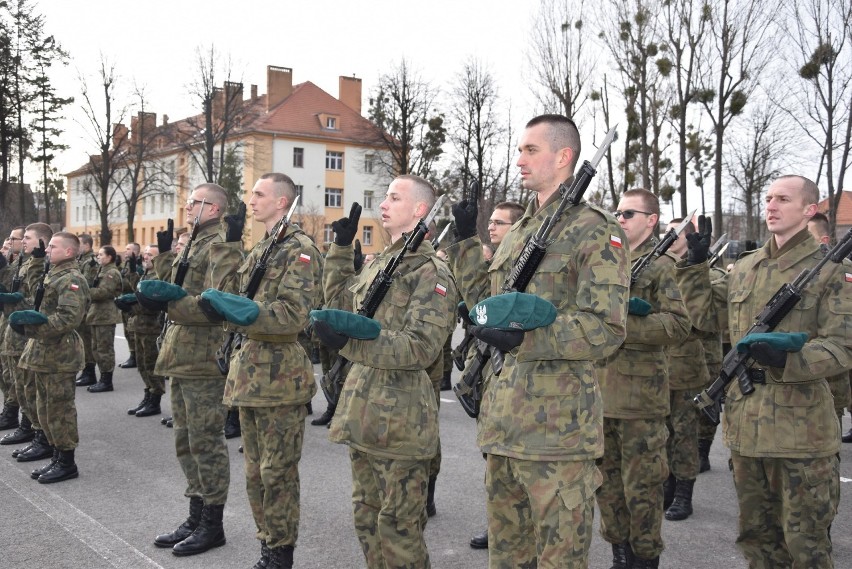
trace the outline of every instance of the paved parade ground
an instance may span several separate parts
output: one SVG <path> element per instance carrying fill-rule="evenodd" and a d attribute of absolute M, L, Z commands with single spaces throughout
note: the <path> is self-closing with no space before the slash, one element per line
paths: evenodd
<path fill-rule="evenodd" d="M 0 447 L 0 567 L 9 569 L 41 567 L 62 568 L 249 568 L 257 561 L 260 551 L 246 497 L 240 439 L 228 440 L 231 463 L 230 495 L 223 515 L 227 545 L 198 556 L 178 558 L 152 544 L 155 534 L 172 531 L 188 514 L 188 499 L 183 497 L 184 483 L 174 453 L 172 431 L 159 424 L 161 416 L 138 418 L 125 413 L 142 398 L 143 384 L 136 370 L 115 369 L 115 392 L 96 394 L 76 389 L 80 442 L 76 457 L 80 478 L 52 485 L 41 485 L 30 478 L 30 471 L 44 462 L 18 463 L 10 455 L 14 447 Z M 429 520 L 426 536 L 433 569 L 487 567 L 487 552 L 472 550 L 467 543 L 472 534 L 485 527 L 484 462 L 475 445 L 475 424 L 460 407 L 451 392 L 442 392 L 440 427 L 443 462 L 436 489 L 437 515 Z M 364 561 L 352 526 L 350 499 L 350 474 L 347 447 L 327 442 L 325 428 L 307 425 L 301 466 L 301 531 L 295 553 L 295 567 L 340 569 L 364 567 Z M 739 569 L 747 566 L 735 546 L 737 506 L 720 432 L 711 451 L 712 471 L 699 475 L 694 498 L 695 515 L 683 522 L 662 522 L 666 548 L 659 567 L 683 569 Z M 835 566 L 852 568 L 852 445 L 846 444 L 841 450 L 841 508 L 833 527 Z M 589 566 L 606 569 L 611 564 L 610 546 L 595 533 Z M 124 361 L 129 353 L 119 325 L 115 361 Z M 313 401 L 315 417 L 326 408 L 320 391 Z M 168 415 L 168 397 L 163 398 L 163 412 Z M 844 417 L 844 430 L 850 428 L 849 416 Z M 458 381 L 459 372 L 454 371 L 453 382 Z"/>

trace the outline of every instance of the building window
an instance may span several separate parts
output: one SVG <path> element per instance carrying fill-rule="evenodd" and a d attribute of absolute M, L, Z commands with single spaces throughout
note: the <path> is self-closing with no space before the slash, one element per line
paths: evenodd
<path fill-rule="evenodd" d="M 374 191 L 365 191 L 363 201 L 363 209 L 370 210 L 374 209 L 373 208 Z"/>
<path fill-rule="evenodd" d="M 361 241 L 364 246 L 368 246 L 372 245 L 373 230 L 372 226 L 364 226 L 363 228 L 362 237 Z"/>
<path fill-rule="evenodd" d="M 326 188 L 325 193 L 325 207 L 331 207 L 338 208 L 342 207 L 342 197 L 343 189 Z"/>
<path fill-rule="evenodd" d="M 331 224 L 324 224 L 324 243 L 331 243 L 334 236 L 332 226 Z"/>
<path fill-rule="evenodd" d="M 366 174 L 373 174 L 374 156 L 367 154 L 365 158 L 364 170 Z"/>
<path fill-rule="evenodd" d="M 160 213 L 164 213 L 165 211 L 165 196 L 164 194 L 160 194 Z"/>
<path fill-rule="evenodd" d="M 76 208 L 76 216 L 75 221 L 79 222 L 80 220 L 80 208 L 78 205 Z"/>
<path fill-rule="evenodd" d="M 326 170 L 343 170 L 343 152 L 327 151 L 326 154 Z"/>
<path fill-rule="evenodd" d="M 337 128 L 336 123 L 336 118 L 334 117 L 327 117 L 326 120 L 326 127 L 329 129 L 335 129 Z"/>
<path fill-rule="evenodd" d="M 300 168 L 304 168 L 304 148 L 296 147 L 293 150 L 293 167 Z"/>
<path fill-rule="evenodd" d="M 303 198 L 304 198 L 303 194 L 304 186 L 302 185 L 295 185 L 296 195 L 296 196 L 300 201 L 300 205 L 304 205 L 304 203 Z"/>

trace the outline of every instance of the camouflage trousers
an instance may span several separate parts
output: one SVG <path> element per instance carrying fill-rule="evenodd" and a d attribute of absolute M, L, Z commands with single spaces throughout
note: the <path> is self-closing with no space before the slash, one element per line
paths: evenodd
<path fill-rule="evenodd" d="M 670 406 L 671 412 L 666 421 L 668 432 L 667 452 L 669 471 L 679 480 L 692 480 L 697 478 L 699 468 L 698 459 L 698 418 L 695 407 L 692 402 L 694 390 L 670 390 Z"/>
<path fill-rule="evenodd" d="M 749 564 L 749 569 L 829 569 L 834 567 L 832 559 L 832 545 L 828 530 L 836 514 L 836 505 L 839 498 L 839 459 L 835 456 L 820 458 L 758 458 L 746 457 L 732 451 L 733 472 L 739 507 L 739 532 L 737 543 Z"/>
<path fill-rule="evenodd" d="M 586 568 L 593 529 L 595 491 L 601 483 L 601 474 L 593 461 L 532 461 L 489 454 L 486 458 L 486 489 L 488 521 L 489 567 L 493 569 L 538 568 Z"/>
<path fill-rule="evenodd" d="M 438 439 L 436 454 L 429 462 L 428 473 L 430 478 L 436 478 L 440 471 L 442 457 L 440 437 Z M 440 386 L 441 378 L 436 379 L 431 377 L 430 378 L 435 394 L 436 402 L 436 409 L 440 410 Z"/>
<path fill-rule="evenodd" d="M 352 496 L 354 525 L 366 561 L 367 569 L 397 568 L 402 569 L 425 569 L 431 566 L 423 534 L 426 523 L 425 505 L 427 492 L 428 460 L 413 460 L 381 458 L 350 448 L 350 455 L 353 484 Z"/>
<path fill-rule="evenodd" d="M 113 372 L 115 367 L 115 334 L 116 324 L 109 325 L 90 325 L 92 341 L 91 342 L 94 360 L 101 372 Z"/>
<path fill-rule="evenodd" d="M 40 425 L 49 443 L 59 450 L 67 451 L 75 449 L 78 445 L 77 412 L 75 402 L 76 384 L 75 386 L 76 373 L 72 372 L 45 373 L 41 372 L 30 372 L 34 376 L 36 388 L 36 406 Z"/>
<path fill-rule="evenodd" d="M 644 559 L 650 559 L 660 555 L 663 550 L 661 531 L 663 512 L 663 499 L 662 484 L 668 476 L 666 453 L 667 428 L 663 419 L 613 419 L 604 417 L 604 456 L 599 461 L 603 476 L 603 483 L 597 494 L 597 501 L 601 514 L 600 532 L 607 542 L 615 544 L 628 541 L 637 556 Z"/>
<path fill-rule="evenodd" d="M 718 425 L 714 423 L 701 411 L 696 409 L 698 417 L 698 440 L 707 440 L 712 442 L 715 438 L 718 426 Z"/>
<path fill-rule="evenodd" d="M 135 349 L 135 345 L 136 333 L 132 330 L 128 329 L 128 321 L 130 317 L 129 313 L 121 311 L 121 315 L 123 326 L 124 336 L 128 344 L 128 347 L 132 353 Z"/>
<path fill-rule="evenodd" d="M 85 360 L 84 362 L 86 365 L 95 363 L 92 344 L 92 330 L 90 325 L 84 323 L 79 326 L 77 331 L 81 338 L 84 348 Z"/>
<path fill-rule="evenodd" d="M 177 458 L 187 481 L 186 497 L 202 497 L 206 505 L 224 505 L 227 499 L 230 476 L 229 458 L 223 430 L 227 409 L 223 404 L 224 379 L 221 375 L 214 378 L 171 378 L 171 405 Z"/>
<path fill-rule="evenodd" d="M 14 372 L 17 368 L 17 358 L 0 356 L 0 364 L 2 364 L 2 368 L 0 371 L 0 389 L 3 393 L 3 403 L 9 405 L 19 405 L 16 392 Z"/>
<path fill-rule="evenodd" d="M 135 350 L 137 366 L 146 388 L 152 395 L 163 394 L 165 391 L 165 377 L 153 374 L 158 355 L 158 350 L 156 344 L 157 334 L 143 334 L 139 333 L 134 335 L 134 344 L 131 344 Z"/>
<path fill-rule="evenodd" d="M 290 406 L 262 407 L 240 407 L 240 422 L 245 458 L 246 489 L 257 530 L 257 538 L 266 542 L 270 548 L 296 544 L 300 517 L 300 482 L 298 466 L 301 457 L 304 434 L 304 419 L 307 412 L 304 405 Z"/>
<path fill-rule="evenodd" d="M 16 393 L 21 410 L 31 421 L 33 429 L 37 430 L 41 430 L 41 426 L 38 418 L 36 384 L 34 372 L 17 367 L 18 356 L 11 356 L 6 360 L 13 372 Z"/>

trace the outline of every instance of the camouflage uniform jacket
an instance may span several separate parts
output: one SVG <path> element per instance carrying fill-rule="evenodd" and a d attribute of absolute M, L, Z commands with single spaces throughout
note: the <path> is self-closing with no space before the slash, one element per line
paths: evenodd
<path fill-rule="evenodd" d="M 736 380 L 728 385 L 724 416 L 725 442 L 732 450 L 749 457 L 815 458 L 831 456 L 839 451 L 840 433 L 832 396 L 825 378 L 852 368 L 852 277 L 852 265 L 845 261 L 841 264 L 827 263 L 816 278 L 803 290 L 802 298 L 776 328 L 777 332 L 805 332 L 810 336 L 801 351 L 789 353 L 784 368 L 766 368 L 766 384 L 756 384 L 754 393 L 744 397 Z M 778 251 L 773 237 L 760 249 L 741 255 L 728 277 L 714 282 L 712 292 L 716 308 L 728 311 L 731 342 L 735 343 L 742 338 L 775 292 L 785 283 L 792 282 L 801 271 L 815 265 L 823 255 L 807 230 L 803 229 Z M 687 267 L 681 263 L 677 271 L 698 272 L 698 281 L 705 279 L 700 290 L 711 291 L 706 264 Z"/>
<path fill-rule="evenodd" d="M 87 284 L 91 286 L 98 272 L 100 266 L 97 262 L 93 250 L 78 256 L 77 261 L 79 270 L 83 275 L 86 280 Z"/>
<path fill-rule="evenodd" d="M 185 378 L 221 378 L 221 374 L 216 364 L 215 355 L 225 339 L 221 323 L 212 323 L 198 307 L 196 296 L 208 288 L 220 288 L 223 280 L 234 272 L 242 261 L 240 243 L 234 243 L 227 247 L 222 247 L 214 252 L 212 245 L 225 242 L 224 226 L 217 220 L 211 220 L 200 227 L 197 237 L 192 243 L 188 259 L 189 267 L 182 287 L 189 295 L 169 304 L 167 317 L 173 322 L 169 327 L 159 354 L 154 373 L 163 376 Z M 169 275 L 168 281 L 174 282 L 181 257 L 173 254 L 155 256 L 154 263 L 158 275 Z M 171 260 L 170 271 L 166 265 Z"/>
<path fill-rule="evenodd" d="M 122 281 L 121 274 L 114 264 L 102 266 L 91 283 L 89 289 L 91 303 L 87 312 L 85 322 L 90 325 L 109 325 L 122 323 L 121 313 L 112 301 L 122 293 Z"/>
<path fill-rule="evenodd" d="M 526 290 L 554 304 L 557 310 L 556 321 L 550 325 L 526 332 L 522 345 L 506 355 L 501 375 L 492 379 L 482 401 L 478 442 L 483 452 L 528 460 L 588 460 L 603 456 L 603 404 L 593 362 L 613 353 L 625 338 L 629 276 L 627 240 L 620 226 L 609 214 L 584 203 L 566 211 L 558 228 L 550 235 L 553 240 Z M 483 277 L 492 295 L 501 294 L 501 288 L 527 240 L 556 209 L 560 195 L 556 194 L 537 211 L 535 199 L 504 238 L 489 265 L 482 262 L 480 242 L 475 237 L 447 248 L 463 291 L 480 291 Z"/>
<path fill-rule="evenodd" d="M 697 392 L 708 384 L 710 380 L 710 374 L 708 370 L 706 350 L 714 347 L 713 343 L 714 339 L 718 345 L 718 352 L 722 351 L 718 332 L 712 331 L 703 331 L 692 324 L 689 336 L 683 343 L 665 346 L 665 351 L 669 376 L 669 390 L 693 390 Z M 695 303 L 698 309 L 703 307 L 703 298 L 698 298 L 694 304 L 688 296 L 682 294 L 684 304 L 691 321 Z M 697 363 L 704 361 L 704 365 Z"/>
<path fill-rule="evenodd" d="M 130 271 L 128 261 L 125 261 L 120 271 L 122 278 L 122 293 L 132 293 L 136 291 L 136 286 L 144 274 L 144 271 L 141 267 L 142 260 L 140 256 L 137 261 L 140 265 L 137 271 Z"/>
<path fill-rule="evenodd" d="M 133 307 L 130 313 L 127 326 L 130 331 L 140 334 L 149 335 L 157 335 L 161 332 L 164 321 L 164 312 L 148 310 L 137 303 Z M 148 280 L 156 280 L 157 278 L 153 269 L 144 272 L 139 281 Z"/>
<path fill-rule="evenodd" d="M 350 339 L 339 353 L 353 363 L 347 375 L 329 435 L 330 441 L 347 443 L 352 447 L 379 457 L 422 460 L 432 458 L 437 451 L 438 437 L 437 401 L 426 369 L 440 355 L 446 338 L 455 323 L 456 285 L 444 261 L 438 259 L 430 243 L 425 240 L 415 253 L 407 253 L 374 317 L 381 325 L 381 332 L 375 340 Z M 323 281 L 326 301 L 333 306 L 341 295 L 351 296 L 351 306 L 360 307 L 369 286 L 390 257 L 398 253 L 405 241 L 402 237 L 355 274 L 353 264 L 353 248 L 332 245 L 326 259 Z"/>
<path fill-rule="evenodd" d="M 14 311 L 33 309 L 33 296 L 44 269 L 44 259 L 38 259 L 27 255 L 21 268 L 21 275 L 22 279 L 19 291 L 23 294 L 24 299 L 21 303 L 4 305 L 4 313 L 6 317 Z M 0 355 L 14 357 L 21 356 L 28 340 L 26 336 L 17 333 L 7 326 L 3 334 L 2 349 L 0 349 Z"/>
<path fill-rule="evenodd" d="M 76 372 L 84 367 L 84 350 L 82 341 L 76 330 L 83 321 L 89 300 L 89 288 L 74 259 L 68 259 L 51 267 L 44 280 L 45 290 L 40 310 L 48 318 L 48 322 L 42 325 L 25 327 L 25 334 L 29 339 L 23 352 L 19 366 L 37 372 Z"/>
<path fill-rule="evenodd" d="M 617 352 L 600 362 L 601 372 L 599 376 L 604 402 L 604 417 L 618 419 L 644 419 L 663 418 L 670 413 L 669 376 L 664 348 L 686 341 L 691 329 L 691 324 L 674 277 L 674 257 L 665 254 L 653 261 L 640 275 L 630 291 L 630 297 L 639 297 L 652 305 L 651 313 L 646 316 L 629 315 L 627 319 L 627 336 L 623 344 Z M 650 238 L 631 252 L 631 262 L 653 251 L 655 240 Z"/>
<path fill-rule="evenodd" d="M 12 292 L 12 282 L 18 269 L 18 259 L 22 257 L 15 256 L 12 262 L 8 264 L 0 270 L 0 285 L 5 288 L 5 292 Z M 7 324 L 5 310 L 0 310 L 0 344 L 2 344 L 2 340 Z"/>
<path fill-rule="evenodd" d="M 240 347 L 233 351 L 224 391 L 224 404 L 231 406 L 264 407 L 305 404 L 311 400 L 317 389 L 309 356 L 296 340 L 298 333 L 307 326 L 310 310 L 321 302 L 322 255 L 311 240 L 301 229 L 291 225 L 286 231 L 283 241 L 275 246 L 267 264 L 267 268 L 254 299 L 259 308 L 258 318 L 251 325 L 243 327 L 228 326 L 242 336 Z M 245 291 L 256 263 L 270 243 L 272 236 L 256 244 L 237 272 L 238 282 L 224 289 L 235 294 Z"/>

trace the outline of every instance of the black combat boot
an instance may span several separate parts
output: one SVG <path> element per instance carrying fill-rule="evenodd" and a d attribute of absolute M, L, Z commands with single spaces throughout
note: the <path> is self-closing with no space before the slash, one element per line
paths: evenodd
<path fill-rule="evenodd" d="M 22 414 L 19 426 L 16 430 L 3 436 L 0 440 L 0 445 L 10 445 L 33 441 L 34 433 L 29 418 L 24 414 Z M 13 457 L 18 456 L 13 452 Z"/>
<path fill-rule="evenodd" d="M 173 428 L 173 417 L 170 417 L 166 420 L 165 425 L 168 428 Z"/>
<path fill-rule="evenodd" d="M 667 510 L 673 502 L 676 485 L 676 479 L 673 474 L 670 473 L 667 479 L 663 485 L 663 494 L 664 500 L 663 505 L 663 509 Z"/>
<path fill-rule="evenodd" d="M 226 419 L 224 429 L 224 434 L 226 439 L 236 438 L 241 436 L 241 432 L 239 418 L 239 409 L 235 407 L 230 409 L 229 410 Z"/>
<path fill-rule="evenodd" d="M 43 430 L 37 430 L 35 432 L 32 444 L 26 449 L 20 452 L 16 458 L 18 462 L 27 462 L 41 460 L 52 457 L 54 448 L 47 440 Z"/>
<path fill-rule="evenodd" d="M 436 477 L 430 477 L 428 483 L 427 491 L 427 495 L 426 508 L 427 517 L 432 517 L 436 515 L 436 508 L 434 498 L 436 479 Z"/>
<path fill-rule="evenodd" d="M 306 407 L 307 415 L 312 415 L 313 413 L 313 411 L 312 402 L 307 402 L 305 406 Z"/>
<path fill-rule="evenodd" d="M 674 499 L 671 505 L 665 512 L 665 518 L 670 521 L 677 521 L 684 520 L 691 516 L 693 512 L 692 503 L 692 498 L 695 479 L 690 480 L 677 480 Z"/>
<path fill-rule="evenodd" d="M 76 380 L 75 384 L 79 387 L 88 386 L 94 385 L 97 381 L 95 373 L 95 363 L 89 363 L 91 364 L 86 364 L 80 376 Z"/>
<path fill-rule="evenodd" d="M 251 569 L 267 569 L 269 561 L 269 549 L 265 540 L 261 540 L 261 556 L 257 563 Z"/>
<path fill-rule="evenodd" d="M 19 405 L 9 404 L 5 404 L 2 411 L 0 414 L 0 430 L 6 430 L 15 428 L 19 426 L 19 421 L 18 417 L 19 409 Z"/>
<path fill-rule="evenodd" d="M 57 462 L 59 457 L 59 453 L 58 449 L 54 449 L 53 457 L 49 463 L 42 467 L 34 469 L 31 473 L 31 478 L 36 480 L 43 474 L 50 470 Z"/>
<path fill-rule="evenodd" d="M 108 392 L 113 391 L 113 384 L 112 380 L 113 372 L 102 372 L 101 375 L 100 381 L 88 387 L 87 391 L 94 393 L 104 392 Z"/>
<path fill-rule="evenodd" d="M 64 451 L 58 451 L 58 457 L 57 461 L 52 468 L 41 474 L 37 479 L 39 483 L 46 484 L 60 482 L 78 477 L 78 469 L 74 459 L 75 449 Z"/>
<path fill-rule="evenodd" d="M 147 387 L 144 391 L 144 396 L 142 400 L 135 406 L 131 408 L 127 409 L 127 415 L 134 415 L 147 404 L 150 397 L 150 393 Z"/>
<path fill-rule="evenodd" d="M 118 367 L 126 369 L 132 368 L 136 368 L 137 364 L 135 355 L 136 355 L 134 351 L 131 351 L 128 359 L 124 362 L 118 365 Z"/>
<path fill-rule="evenodd" d="M 318 426 L 324 426 L 328 425 L 331 421 L 333 417 L 336 410 L 336 405 L 329 404 L 327 408 L 323 414 L 319 417 L 311 421 L 311 425 Z"/>
<path fill-rule="evenodd" d="M 224 504 L 220 505 L 203 505 L 201 520 L 198 526 L 189 537 L 174 545 L 172 551 L 175 556 L 188 556 L 203 553 L 210 549 L 224 545 L 226 541 L 222 523 Z M 272 550 L 270 548 L 270 563 Z"/>
<path fill-rule="evenodd" d="M 451 380 L 451 369 L 443 374 L 440 385 L 440 391 L 447 391 L 452 389 Z"/>
<path fill-rule="evenodd" d="M 634 554 L 631 546 L 629 542 L 626 541 L 618 544 L 611 544 L 613 555 L 613 564 L 610 569 L 632 569 L 634 566 Z"/>
<path fill-rule="evenodd" d="M 699 439 L 698 442 L 699 464 L 699 473 L 702 473 L 711 470 L 711 467 L 709 459 L 709 452 L 712 444 L 712 440 L 703 439 Z"/>
<path fill-rule="evenodd" d="M 659 569 L 659 556 L 651 559 L 643 559 L 636 557 L 634 560 L 632 567 L 634 569 Z"/>
<path fill-rule="evenodd" d="M 852 428 L 850 428 L 848 432 L 842 435 L 841 440 L 844 443 L 852 443 Z"/>
<path fill-rule="evenodd" d="M 135 413 L 136 417 L 145 417 L 159 414 L 161 413 L 161 409 L 160 405 L 162 394 L 149 394 L 148 401 L 140 408 Z"/>
<path fill-rule="evenodd" d="M 488 549 L 488 538 L 487 529 L 482 532 L 477 534 L 476 534 L 471 538 L 469 543 L 471 548 L 476 549 Z"/>
<path fill-rule="evenodd" d="M 269 549 L 269 558 L 265 569 L 292 569 L 293 563 L 294 546 L 289 545 Z"/>
<path fill-rule="evenodd" d="M 198 526 L 200 522 L 203 508 L 203 501 L 201 497 L 191 497 L 189 507 L 189 516 L 177 529 L 169 533 L 156 536 L 154 542 L 155 546 L 162 548 L 171 547 L 189 537 Z"/>

